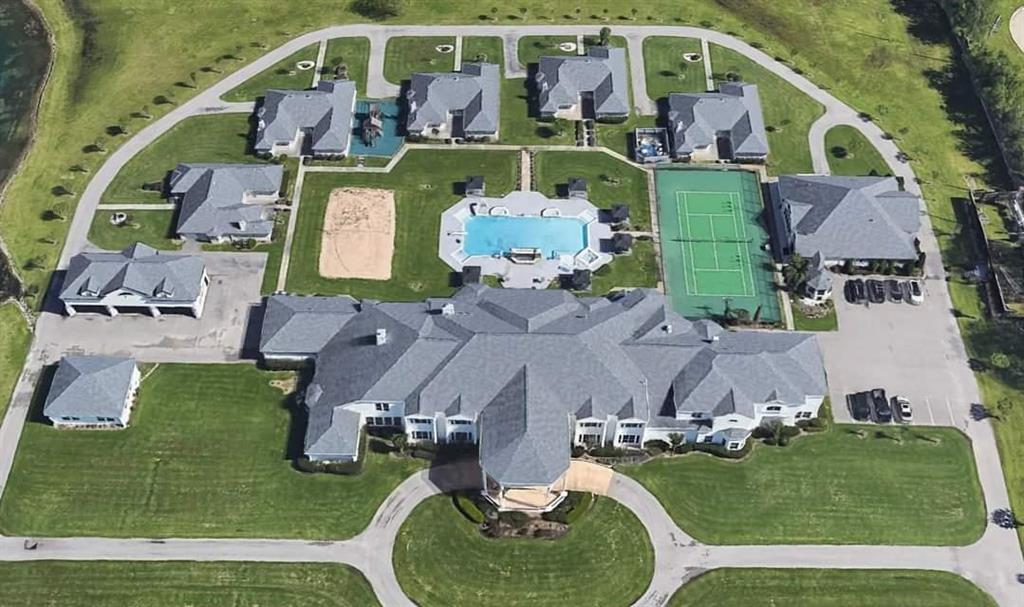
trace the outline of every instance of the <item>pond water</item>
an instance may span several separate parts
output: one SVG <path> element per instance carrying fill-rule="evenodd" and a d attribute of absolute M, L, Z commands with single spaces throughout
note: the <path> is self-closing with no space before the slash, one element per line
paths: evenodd
<path fill-rule="evenodd" d="M 49 58 L 49 49 L 44 28 L 36 15 L 18 0 L 5 0 L 0 3 L 0 188 L 6 182 L 31 136 L 31 117 L 38 89 L 41 85 Z M 6 261 L 0 252 L 0 301 L 18 293 L 17 283 L 12 277 Z"/>

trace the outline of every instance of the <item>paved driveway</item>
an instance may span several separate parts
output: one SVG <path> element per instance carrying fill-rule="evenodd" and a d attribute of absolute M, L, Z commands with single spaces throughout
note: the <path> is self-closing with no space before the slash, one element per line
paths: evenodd
<path fill-rule="evenodd" d="M 89 314 L 66 317 L 54 314 L 46 314 L 40 318 L 37 328 L 38 347 L 43 349 L 48 360 L 54 361 L 63 353 L 122 355 L 131 355 L 143 361 L 156 362 L 213 362 L 237 360 L 240 356 L 252 309 L 260 304 L 260 292 L 266 257 L 264 253 L 205 253 L 204 257 L 211 282 L 203 315 L 199 320 L 184 316 L 166 315 L 159 318 L 133 315 L 121 315 L 115 318 Z"/>
<path fill-rule="evenodd" d="M 890 395 L 901 394 L 910 399 L 915 411 L 915 423 L 964 427 L 974 388 L 973 379 L 953 316 L 944 304 L 945 298 L 937 295 L 947 287 L 941 280 L 929 279 L 925 281 L 925 302 L 919 306 L 897 303 L 850 305 L 842 297 L 842 284 L 836 285 L 836 304 L 839 322 L 839 331 L 819 334 L 825 362 L 836 421 L 851 421 L 845 400 L 845 394 L 881 387 Z"/>

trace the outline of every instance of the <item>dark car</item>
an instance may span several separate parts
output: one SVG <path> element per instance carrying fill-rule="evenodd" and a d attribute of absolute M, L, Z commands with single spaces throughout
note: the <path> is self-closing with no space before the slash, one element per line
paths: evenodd
<path fill-rule="evenodd" d="M 901 303 L 904 298 L 904 291 L 899 281 L 892 279 L 888 279 L 885 283 L 887 294 L 890 302 Z"/>
<path fill-rule="evenodd" d="M 873 418 L 875 422 L 882 423 L 891 423 L 893 419 L 893 411 L 886 396 L 885 389 L 873 389 L 870 394 L 872 405 Z"/>
<path fill-rule="evenodd" d="M 880 304 L 885 302 L 886 296 L 886 292 L 884 284 L 881 281 L 873 279 L 869 279 L 866 281 L 867 297 L 871 303 Z"/>
<path fill-rule="evenodd" d="M 851 303 L 861 304 L 867 301 L 867 292 L 863 279 L 854 279 L 846 282 L 847 300 Z"/>
<path fill-rule="evenodd" d="M 870 394 L 867 392 L 859 392 L 847 396 L 848 405 L 852 418 L 857 421 L 869 421 L 871 417 L 871 405 L 869 404 Z"/>

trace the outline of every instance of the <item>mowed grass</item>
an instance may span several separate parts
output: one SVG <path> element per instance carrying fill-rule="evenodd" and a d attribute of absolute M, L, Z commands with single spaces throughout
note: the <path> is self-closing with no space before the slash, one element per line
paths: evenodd
<path fill-rule="evenodd" d="M 168 174 L 181 162 L 256 163 L 263 162 L 248 153 L 252 130 L 249 114 L 242 113 L 190 117 L 177 124 L 125 164 L 103 194 L 101 202 L 111 204 L 134 204 L 150 202 L 165 202 L 162 190 L 153 191 L 141 189 L 146 184 L 163 184 Z"/>
<path fill-rule="evenodd" d="M 574 124 L 564 120 L 552 121 L 539 121 L 531 97 L 526 78 L 515 78 L 501 80 L 501 110 L 499 138 L 501 143 L 520 145 L 572 145 L 575 140 Z"/>
<path fill-rule="evenodd" d="M 328 40 L 322 71 L 322 79 L 333 79 L 337 67 L 344 65 L 347 69 L 348 79 L 356 82 L 357 94 L 362 96 L 366 95 L 370 39 L 363 37 L 345 37 Z"/>
<path fill-rule="evenodd" d="M 35 561 L 19 563 L 0 563 L 0 603 L 8 607 L 54 605 L 65 607 L 92 607 L 122 605 L 136 607 L 176 607 L 190 605 L 208 607 L 234 607 L 240 605 L 286 607 L 369 607 L 380 605 L 368 582 L 356 569 L 343 565 L 313 563 L 164 562 L 100 561 Z"/>
<path fill-rule="evenodd" d="M 245 364 L 183 365 L 161 365 L 143 382 L 129 428 L 122 431 L 61 431 L 42 423 L 30 423 L 25 426 L 12 473 L 0 506 L 0 530 L 7 535 L 148 537 L 250 537 L 328 539 L 351 537 L 363 529 L 384 499 L 401 481 L 421 467 L 421 462 L 376 454 L 369 450 L 362 475 L 304 474 L 293 469 L 288 454 L 300 451 L 304 427 L 292 427 L 288 396 L 269 382 L 290 379 L 293 374 L 264 372 Z"/>
<path fill-rule="evenodd" d="M 517 53 L 520 64 L 525 67 L 539 62 L 540 57 L 544 56 L 567 55 L 576 55 L 578 51 L 564 51 L 559 48 L 560 43 L 571 43 L 576 44 L 577 40 L 575 36 L 523 36 L 518 40 Z"/>
<path fill-rule="evenodd" d="M 737 52 L 712 44 L 710 50 L 712 69 L 716 87 L 728 78 L 730 74 L 744 82 L 757 84 L 768 134 L 770 152 L 768 160 L 769 171 L 773 174 L 808 173 L 813 170 L 808 139 L 808 134 L 811 124 L 824 113 L 824 107 L 788 83 Z"/>
<path fill-rule="evenodd" d="M 600 151 L 540 151 L 534 155 L 534 171 L 537 190 L 550 197 L 564 196 L 562 189 L 572 177 L 585 178 L 588 186 L 588 199 L 597 207 L 607 209 L 616 204 L 625 204 L 629 207 L 631 230 L 646 231 L 651 230 L 650 207 L 646 172 Z"/>
<path fill-rule="evenodd" d="M 855 128 L 845 125 L 841 125 L 831 128 L 825 135 L 825 147 L 828 154 L 829 167 L 833 175 L 853 176 L 876 175 L 887 175 L 891 174 L 887 164 L 876 148 Z"/>
<path fill-rule="evenodd" d="M 841 425 L 830 431 L 798 438 L 785 448 L 757 446 L 747 460 L 738 463 L 700 454 L 655 460 L 623 470 L 654 493 L 676 523 L 699 541 L 714 544 L 803 544 L 967 545 L 980 537 L 987 519 L 969 441 L 955 429 L 924 427 L 884 429 L 887 438 L 876 437 L 874 428 L 864 428 L 864 439 L 853 433 L 855 427 Z"/>
<path fill-rule="evenodd" d="M 515 188 L 518 166 L 516 151 L 413 150 L 388 174 L 350 173 L 346 174 L 306 173 L 290 260 L 287 288 L 290 292 L 329 294 L 345 293 L 357 298 L 372 298 L 384 300 L 420 300 L 428 296 L 442 296 L 454 292 L 453 271 L 437 256 L 441 213 L 461 198 L 455 187 L 470 175 L 484 176 L 488 195 L 500 196 Z M 396 206 L 396 234 L 391 279 L 387 281 L 323 278 L 319 273 L 319 258 L 325 212 L 331 191 L 341 187 L 364 187 L 394 190 Z"/>
<path fill-rule="evenodd" d="M 309 61 L 316 62 L 319 44 L 312 44 L 277 63 L 263 72 L 255 76 L 222 96 L 223 101 L 234 102 L 252 101 L 265 95 L 267 89 L 305 90 L 311 87 L 315 69 L 299 70 L 296 65 L 301 61 Z"/>
<path fill-rule="evenodd" d="M 802 305 L 795 300 L 798 298 L 793 298 L 792 304 L 792 308 L 794 324 L 794 329 L 800 331 L 834 331 L 838 329 L 838 320 L 834 305 L 829 302 L 827 311 L 819 317 L 812 317 L 804 313 L 801 307 Z"/>
<path fill-rule="evenodd" d="M 503 49 L 503 43 L 502 39 L 498 37 L 467 36 L 462 39 L 462 62 L 479 62 L 482 58 L 485 62 L 503 66 L 504 64 Z"/>
<path fill-rule="evenodd" d="M 144 210 L 114 211 L 99 209 L 95 214 L 87 237 L 91 243 L 104 250 L 121 250 L 134 243 L 141 242 L 158 249 L 167 250 L 176 250 L 180 248 L 182 241 L 175 239 L 175 210 Z M 124 224 L 117 226 L 110 223 L 111 216 L 117 212 L 123 212 L 128 215 L 128 219 Z"/>
<path fill-rule="evenodd" d="M 781 605 L 793 607 L 875 607 L 883 605 L 906 607 L 995 607 L 996 603 L 985 593 L 966 579 L 948 572 L 913 570 L 749 569 L 728 568 L 709 571 L 686 583 L 670 599 L 667 607 L 701 607 L 712 604 L 724 607 L 775 607 Z"/>
<path fill-rule="evenodd" d="M 14 388 L 29 350 L 32 336 L 26 321 L 15 303 L 8 302 L 0 305 L 0 420 L 2 420 L 7 408 Z"/>
<path fill-rule="evenodd" d="M 479 605 L 482 600 L 505 607 L 572 604 L 614 607 L 631 605 L 645 590 L 653 574 L 653 552 L 644 527 L 627 508 L 609 499 L 598 498 L 591 509 L 571 529 L 566 537 L 556 540 L 520 539 L 486 539 L 454 507 L 449 496 L 434 496 L 420 504 L 401 527 L 394 549 L 394 563 L 398 580 L 404 592 L 421 607 L 454 607 Z"/>
<path fill-rule="evenodd" d="M 700 39 L 674 37 L 652 36 L 644 40 L 643 49 L 648 97 L 655 100 L 667 97 L 669 93 L 693 92 L 705 92 L 707 88 L 703 60 L 695 62 L 686 61 L 683 56 L 688 53 L 702 54 Z"/>
<path fill-rule="evenodd" d="M 451 72 L 454 67 L 454 52 L 442 53 L 435 49 L 440 45 L 455 45 L 455 37 L 395 37 L 389 39 L 386 48 L 384 68 L 384 76 L 386 80 L 397 85 L 411 78 L 412 73 L 423 72 Z"/>

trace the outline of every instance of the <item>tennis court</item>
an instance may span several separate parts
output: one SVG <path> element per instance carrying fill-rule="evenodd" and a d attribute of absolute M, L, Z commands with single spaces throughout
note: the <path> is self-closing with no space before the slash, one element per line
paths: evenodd
<path fill-rule="evenodd" d="M 744 309 L 752 316 L 760 309 L 761 320 L 768 322 L 778 322 L 781 316 L 772 274 L 770 254 L 763 248 L 769 237 L 762 221 L 763 204 L 757 174 L 741 170 L 707 170 L 664 168 L 656 171 L 656 180 L 662 253 L 667 291 L 676 311 L 688 317 L 705 317 L 721 315 L 727 306 L 733 310 Z"/>

